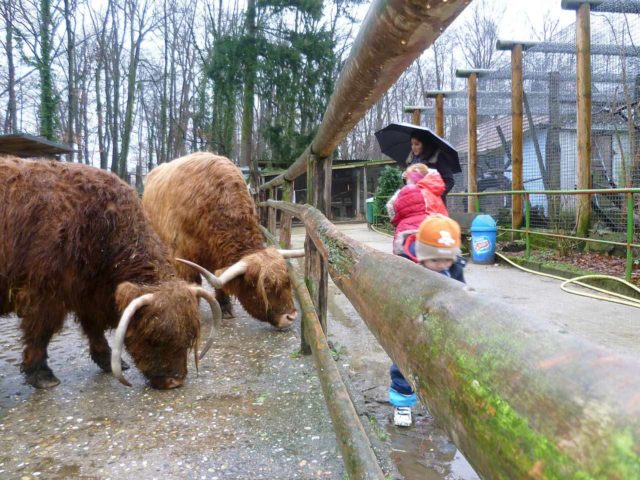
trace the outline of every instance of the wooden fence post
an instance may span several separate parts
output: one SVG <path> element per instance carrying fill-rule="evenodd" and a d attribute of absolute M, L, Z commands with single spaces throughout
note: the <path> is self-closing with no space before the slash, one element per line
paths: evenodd
<path fill-rule="evenodd" d="M 468 150 L 467 183 L 467 192 L 472 193 L 477 192 L 477 162 L 478 158 L 477 137 L 477 79 L 483 76 L 495 73 L 495 71 L 486 69 L 470 69 L 466 70 L 460 69 L 456 69 L 456 77 L 461 78 L 467 78 L 467 118 Z M 474 195 L 468 195 L 468 212 L 476 212 L 477 197 Z"/>
<path fill-rule="evenodd" d="M 277 222 L 277 211 L 273 208 L 268 207 L 267 210 L 268 214 L 267 217 L 267 228 L 272 235 L 275 235 Z M 277 193 L 276 188 L 272 188 L 268 190 L 268 198 L 270 199 L 277 200 Z"/>
<path fill-rule="evenodd" d="M 323 331 L 327 334 L 327 319 L 328 273 L 327 262 L 322 257 L 317 248 L 307 235 L 305 242 L 305 276 Z M 331 191 L 332 157 L 320 158 L 312 153 L 309 160 L 307 178 L 308 202 L 330 218 L 331 202 Z M 301 348 L 303 353 L 310 355 L 311 351 L 308 342 L 304 335 L 304 329 L 302 329 Z"/>
<path fill-rule="evenodd" d="M 590 56 L 591 52 L 590 31 L 590 3 L 584 3 L 577 7 L 576 19 L 577 67 L 577 148 L 578 157 L 577 168 L 577 189 L 591 189 L 591 178 L 591 61 Z M 590 195 L 580 195 L 577 200 L 576 211 L 576 235 L 582 237 L 587 237 L 590 226 Z"/>
<path fill-rule="evenodd" d="M 435 121 L 436 133 L 439 137 L 444 138 L 444 94 L 440 93 L 435 96 Z"/>
<path fill-rule="evenodd" d="M 512 141 L 511 148 L 512 170 L 512 190 L 523 190 L 523 182 L 523 73 L 522 56 L 523 48 L 522 44 L 514 44 L 511 50 L 512 96 L 511 94 L 512 119 Z M 522 195 L 512 195 L 512 228 L 517 229 L 522 225 Z"/>
<path fill-rule="evenodd" d="M 420 125 L 421 115 L 421 110 L 419 109 L 414 109 L 412 113 L 412 123 L 415 125 Z"/>
<path fill-rule="evenodd" d="M 281 222 L 279 243 L 282 248 L 291 248 L 291 237 L 292 217 L 290 213 L 286 212 L 281 212 Z M 293 195 L 294 185 L 294 181 L 286 181 L 283 190 L 283 201 L 294 203 Z"/>
<path fill-rule="evenodd" d="M 474 71 L 468 78 L 468 169 L 468 193 L 477 192 L 477 101 L 477 75 Z M 468 196 L 468 212 L 476 212 L 476 196 Z"/>

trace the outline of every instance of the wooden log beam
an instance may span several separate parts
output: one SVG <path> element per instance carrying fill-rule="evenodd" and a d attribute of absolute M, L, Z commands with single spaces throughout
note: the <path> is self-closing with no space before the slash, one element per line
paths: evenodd
<path fill-rule="evenodd" d="M 299 271 L 292 265 L 291 261 L 287 261 L 289 275 L 296 293 L 299 303 L 303 320 L 304 335 L 309 341 L 310 348 L 316 365 L 316 369 L 320 382 L 346 470 L 350 479 L 372 480 L 376 479 L 381 480 L 385 478 L 378 464 L 367 436 L 331 353 L 326 337 L 321 326 L 310 294 Z M 271 243 L 275 243 L 275 238 L 263 229 L 265 235 Z"/>
<path fill-rule="evenodd" d="M 438 422 L 442 425 L 481 477 L 498 479 L 589 478 L 627 479 L 640 477 L 640 361 L 607 349 L 562 331 L 550 321 L 467 291 L 463 285 L 395 256 L 379 252 L 344 235 L 313 208 L 276 202 L 268 202 L 303 219 L 309 234 L 327 260 L 332 279 L 354 306 L 385 350 L 405 374 Z"/>
<path fill-rule="evenodd" d="M 384 475 L 371 448 L 369 441 L 338 370 L 326 340 L 325 334 L 314 308 L 312 300 L 301 276 L 289 263 L 289 272 L 300 303 L 302 314 L 305 318 L 305 335 L 309 342 L 312 351 L 323 392 L 328 408 L 346 469 L 350 479 L 385 479 Z"/>
<path fill-rule="evenodd" d="M 469 0 L 437 0 L 409 2 L 402 0 L 373 0 L 346 62 L 341 72 L 317 133 L 310 146 L 289 168 L 286 172 L 260 187 L 265 188 L 281 184 L 285 179 L 292 180 L 305 172 L 309 154 L 313 152 L 321 157 L 328 157 L 369 110 L 422 52 L 432 44 L 469 3 Z"/>

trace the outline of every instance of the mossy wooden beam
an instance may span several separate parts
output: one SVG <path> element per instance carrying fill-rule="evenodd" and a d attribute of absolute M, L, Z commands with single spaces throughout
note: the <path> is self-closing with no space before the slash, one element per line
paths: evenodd
<path fill-rule="evenodd" d="M 433 43 L 470 2 L 470 0 L 437 0 L 421 1 L 389 0 L 373 0 L 352 47 L 350 54 L 340 74 L 321 123 L 311 145 L 284 174 L 259 187 L 267 188 L 281 184 L 285 180 L 292 180 L 306 171 L 306 163 L 311 152 L 323 158 L 330 156 L 337 147 L 367 112 L 397 80 L 400 76 L 423 51 Z"/>
<path fill-rule="evenodd" d="M 640 360 L 609 350 L 567 333 L 548 319 L 530 315 L 505 304 L 478 296 L 459 283 L 432 272 L 404 259 L 377 251 L 342 234 L 316 210 L 310 207 L 269 201 L 269 204 L 290 212 L 304 221 L 308 234 L 328 261 L 330 275 L 335 283 L 352 303 L 385 350 L 405 374 L 431 412 L 482 477 L 496 479 L 544 478 L 557 479 L 640 479 Z"/>

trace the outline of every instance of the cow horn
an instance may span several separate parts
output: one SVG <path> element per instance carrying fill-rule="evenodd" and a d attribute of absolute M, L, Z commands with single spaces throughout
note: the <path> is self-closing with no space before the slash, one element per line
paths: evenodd
<path fill-rule="evenodd" d="M 214 288 L 221 288 L 228 282 L 238 276 L 244 274 L 248 266 L 248 264 L 242 259 L 229 267 L 218 277 L 201 266 L 197 264 L 181 258 L 176 258 L 176 260 L 192 267 L 199 271 L 211 285 Z"/>
<path fill-rule="evenodd" d="M 127 381 L 123 375 L 121 365 L 121 357 L 127 328 L 130 321 L 137 310 L 143 306 L 150 304 L 154 296 L 153 294 L 146 294 L 132 300 L 125 309 L 120 319 L 114 338 L 114 342 L 111 357 L 111 367 L 113 375 L 123 384 L 130 387 L 132 385 Z"/>
<path fill-rule="evenodd" d="M 302 257 L 306 254 L 304 249 L 294 249 L 290 250 L 284 249 L 278 249 L 277 251 L 286 259 L 291 258 L 295 258 Z"/>
<path fill-rule="evenodd" d="M 240 260 L 226 269 L 222 274 L 218 277 L 222 285 L 227 283 L 238 276 L 243 275 L 246 271 L 248 267 L 248 263 L 243 260 Z"/>
<path fill-rule="evenodd" d="M 175 260 L 182 263 L 190 266 L 199 271 L 205 278 L 209 282 L 212 287 L 217 289 L 222 287 L 222 283 L 220 282 L 219 278 L 209 271 L 203 267 L 195 263 L 188 260 L 176 257 Z"/>
<path fill-rule="evenodd" d="M 218 302 L 210 292 L 201 287 L 194 287 L 192 290 L 196 296 L 204 298 L 209 304 L 211 308 L 213 324 L 212 324 L 209 335 L 199 356 L 199 360 L 203 359 L 210 348 L 213 342 L 215 332 L 220 328 L 222 315 L 221 309 Z"/>

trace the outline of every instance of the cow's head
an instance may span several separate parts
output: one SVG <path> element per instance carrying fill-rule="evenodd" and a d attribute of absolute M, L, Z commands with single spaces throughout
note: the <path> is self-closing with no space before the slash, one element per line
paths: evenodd
<path fill-rule="evenodd" d="M 152 387 L 160 389 L 171 389 L 182 385 L 187 373 L 187 363 L 189 350 L 194 349 L 197 364 L 197 346 L 200 334 L 200 315 L 197 301 L 201 296 L 211 305 L 214 323 L 207 344 L 203 350 L 203 355 L 210 346 L 215 325 L 219 323 L 221 316 L 220 307 L 211 293 L 196 285 L 180 280 L 173 280 L 152 286 L 147 286 L 124 282 L 118 285 L 116 292 L 116 302 L 118 309 L 122 314 L 115 336 L 111 361 L 112 373 L 124 384 L 130 386 L 129 382 L 124 378 L 121 368 L 121 353 L 125 344 L 137 367 L 148 379 Z"/>
<path fill-rule="evenodd" d="M 248 313 L 259 320 L 267 322 L 279 329 L 285 329 L 290 328 L 296 318 L 297 314 L 293 301 L 291 284 L 288 273 L 285 258 L 299 257 L 304 255 L 304 250 L 280 250 L 270 247 L 244 256 L 241 260 L 227 268 L 218 270 L 215 275 L 203 268 L 183 259 L 177 260 L 192 266 L 200 271 L 210 284 L 215 288 L 224 288 L 236 296 Z"/>

